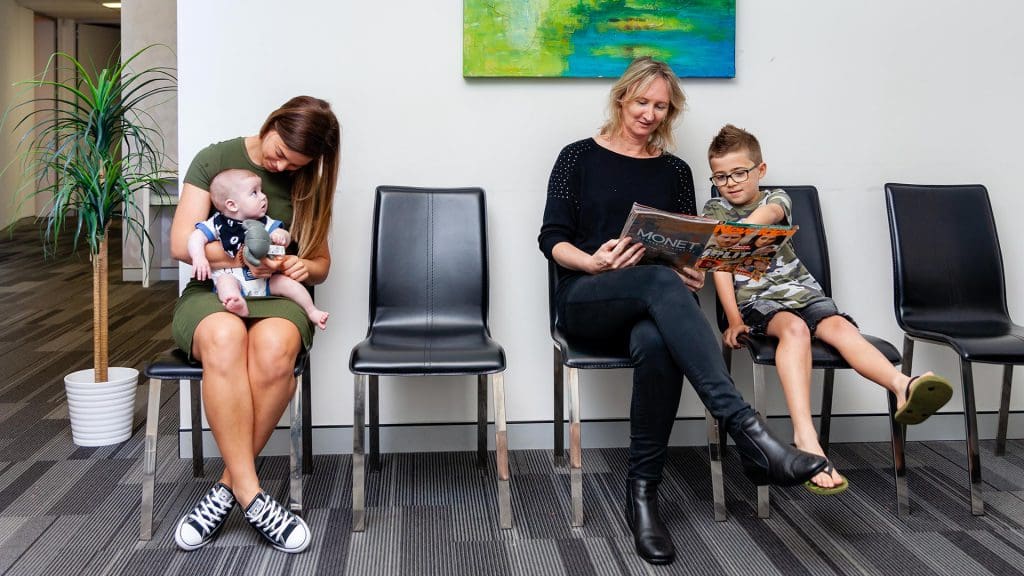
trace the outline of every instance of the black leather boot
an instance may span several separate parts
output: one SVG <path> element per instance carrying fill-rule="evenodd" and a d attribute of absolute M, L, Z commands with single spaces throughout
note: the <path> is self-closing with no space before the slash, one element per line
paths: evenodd
<path fill-rule="evenodd" d="M 826 467 L 828 461 L 823 457 L 804 452 L 778 440 L 771 432 L 763 419 L 758 413 L 740 423 L 738 430 L 731 434 L 741 455 L 745 475 L 756 485 L 765 485 L 792 486 L 801 484 L 813 477 Z"/>
<path fill-rule="evenodd" d="M 626 514 L 627 522 L 634 536 L 636 551 L 644 560 L 651 564 L 669 564 L 675 560 L 675 551 L 671 538 L 660 517 L 658 505 L 658 495 L 657 491 L 660 481 L 632 479 L 627 481 L 627 492 Z"/>

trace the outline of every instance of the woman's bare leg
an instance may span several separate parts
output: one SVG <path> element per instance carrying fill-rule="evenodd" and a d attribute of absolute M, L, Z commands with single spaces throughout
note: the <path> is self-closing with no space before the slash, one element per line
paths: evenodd
<path fill-rule="evenodd" d="M 237 498 L 240 493 L 252 495 L 258 492 L 259 484 L 254 465 L 253 436 L 254 410 L 251 387 L 248 376 L 249 337 L 244 321 L 233 313 L 223 312 L 209 315 L 198 324 L 193 337 L 193 356 L 203 363 L 203 399 L 206 415 L 225 464 L 225 471 L 221 481 L 232 489 Z"/>

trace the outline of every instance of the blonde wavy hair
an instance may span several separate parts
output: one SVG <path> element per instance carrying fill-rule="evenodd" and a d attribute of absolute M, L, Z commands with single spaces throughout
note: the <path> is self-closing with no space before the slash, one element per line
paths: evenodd
<path fill-rule="evenodd" d="M 340 125 L 328 102 L 309 96 L 298 96 L 291 99 L 268 116 L 259 133 L 261 139 L 270 131 L 276 131 L 286 146 L 293 151 L 313 159 L 310 163 L 296 171 L 291 193 L 294 212 L 290 230 L 299 247 L 298 257 L 308 258 L 327 242 L 330 230 L 334 195 L 337 183 L 340 154 Z"/>
<path fill-rule="evenodd" d="M 678 78 L 667 63 L 655 60 L 647 55 L 634 60 L 612 87 L 609 94 L 608 118 L 600 130 L 600 134 L 611 137 L 619 134 L 623 128 L 622 113 L 623 106 L 632 101 L 645 92 L 656 79 L 661 78 L 665 80 L 670 92 L 669 109 L 667 115 L 649 139 L 646 150 L 653 155 L 674 147 L 673 125 L 685 106 L 685 95 L 680 86 Z"/>

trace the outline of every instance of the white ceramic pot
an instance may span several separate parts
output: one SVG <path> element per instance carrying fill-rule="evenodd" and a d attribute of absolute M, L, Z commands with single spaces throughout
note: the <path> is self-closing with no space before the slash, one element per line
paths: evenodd
<path fill-rule="evenodd" d="M 109 367 L 108 372 L 109 382 L 94 382 L 94 370 L 90 369 L 70 373 L 64 378 L 73 439 L 76 445 L 90 447 L 111 445 L 126 441 L 131 435 L 138 377 L 138 371 L 132 368 L 118 367 Z"/>

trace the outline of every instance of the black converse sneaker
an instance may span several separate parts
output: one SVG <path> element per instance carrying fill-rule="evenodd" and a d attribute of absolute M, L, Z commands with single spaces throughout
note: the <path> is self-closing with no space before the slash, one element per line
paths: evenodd
<path fill-rule="evenodd" d="M 306 523 L 272 498 L 265 491 L 260 491 L 245 510 L 246 520 L 266 539 L 277 549 L 289 553 L 297 553 L 306 549 L 311 541 L 310 531 Z"/>
<path fill-rule="evenodd" d="M 217 483 L 212 489 L 203 496 L 190 513 L 180 519 L 175 530 L 175 540 L 178 546 L 185 550 L 195 550 L 211 542 L 223 525 L 236 501 L 230 489 L 222 483 Z"/>

